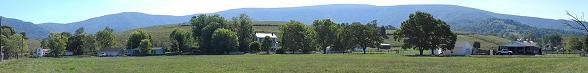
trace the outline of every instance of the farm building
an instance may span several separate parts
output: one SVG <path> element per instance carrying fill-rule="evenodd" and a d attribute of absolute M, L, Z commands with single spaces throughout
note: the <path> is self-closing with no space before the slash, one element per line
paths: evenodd
<path fill-rule="evenodd" d="M 525 41 L 520 40 L 516 41 L 513 41 L 504 45 L 498 47 L 500 48 L 496 49 L 499 50 L 505 49 L 513 52 L 512 53 L 512 54 L 517 55 L 542 55 L 542 49 L 538 47 L 536 43 L 532 41 Z"/>
<path fill-rule="evenodd" d="M 151 54 L 156 55 L 161 55 L 165 54 L 165 49 L 161 48 L 162 47 L 158 47 L 156 48 L 152 48 L 151 51 L 152 49 Z"/>
<path fill-rule="evenodd" d="M 34 55 L 34 56 L 38 57 L 42 57 L 48 54 L 49 53 L 49 49 L 37 48 L 36 50 L 35 48 Z"/>
<path fill-rule="evenodd" d="M 454 48 L 451 50 L 447 50 L 443 51 L 440 49 L 435 49 L 434 54 L 439 55 L 471 55 L 472 53 L 473 48 L 472 44 L 471 44 L 467 41 L 457 41 L 455 44 Z"/>
<path fill-rule="evenodd" d="M 277 41 L 277 35 L 275 33 L 271 32 L 257 32 L 255 33 L 256 37 L 256 41 L 261 43 L 266 36 L 269 36 L 272 40 L 272 48 L 278 48 Z"/>
<path fill-rule="evenodd" d="M 107 49 L 102 49 L 97 52 L 97 56 L 119 56 L 123 55 L 123 49 L 117 48 L 111 48 Z"/>

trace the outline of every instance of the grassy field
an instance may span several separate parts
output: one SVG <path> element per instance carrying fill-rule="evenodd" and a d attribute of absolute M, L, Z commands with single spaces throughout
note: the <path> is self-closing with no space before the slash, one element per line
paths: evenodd
<path fill-rule="evenodd" d="M 456 57 L 418 57 L 401 55 L 389 53 L 379 54 L 375 53 L 369 54 L 361 54 L 353 53 L 351 54 L 304 54 L 282 55 L 258 55 L 254 54 L 238 55 L 198 55 L 176 56 L 158 56 L 136 57 L 86 57 L 82 58 L 78 57 L 58 58 L 32 58 L 17 60 L 13 60 L 0 65 L 0 73 L 95 73 L 179 73 L 216 73 L 220 72 L 225 73 L 241 72 L 258 73 L 309 72 L 314 73 L 329 72 L 340 73 L 344 72 L 359 73 L 379 72 L 392 73 L 411 73 L 415 72 L 424 73 L 488 73 L 544 73 L 584 73 L 588 72 L 588 58 L 578 57 L 575 55 L 567 55 L 563 56 L 559 55 L 527 56 L 478 56 Z"/>

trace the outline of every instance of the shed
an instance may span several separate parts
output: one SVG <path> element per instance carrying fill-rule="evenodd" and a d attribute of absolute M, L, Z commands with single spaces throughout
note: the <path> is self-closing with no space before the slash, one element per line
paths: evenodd
<path fill-rule="evenodd" d="M 161 55 L 165 54 L 165 49 L 160 47 L 156 47 L 158 48 L 152 48 L 151 51 L 152 49 L 151 54 L 156 55 Z"/>

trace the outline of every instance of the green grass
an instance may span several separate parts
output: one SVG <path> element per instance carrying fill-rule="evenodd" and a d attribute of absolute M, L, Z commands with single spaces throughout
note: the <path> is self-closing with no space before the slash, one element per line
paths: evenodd
<path fill-rule="evenodd" d="M 252 54 L 242 55 L 199 55 L 177 56 L 158 56 L 136 57 L 91 57 L 81 58 L 77 57 L 63 58 L 31 58 L 8 62 L 0 65 L 0 73 L 163 73 L 220 73 L 246 72 L 251 73 L 272 73 L 293 72 L 298 73 L 303 72 L 318 73 L 327 72 L 340 73 L 344 72 L 359 73 L 382 72 L 387 73 L 412 73 L 416 72 L 421 73 L 488 73 L 554 73 L 584 73 L 588 72 L 588 58 L 573 56 L 560 57 L 556 55 L 534 56 L 478 56 L 456 57 L 414 57 L 387 53 L 383 54 L 330 54 L 326 55 L 320 54 L 305 54 L 283 55 L 256 55 Z"/>

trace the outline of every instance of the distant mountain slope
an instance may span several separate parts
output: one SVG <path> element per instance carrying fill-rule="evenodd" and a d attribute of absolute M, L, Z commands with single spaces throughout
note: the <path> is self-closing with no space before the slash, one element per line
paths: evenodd
<path fill-rule="evenodd" d="M 69 23 L 65 24 L 47 23 L 41 24 L 39 25 L 47 29 L 58 32 L 72 32 L 81 27 L 85 28 L 87 32 L 89 32 L 93 33 L 98 31 L 106 27 L 109 27 L 114 29 L 114 31 L 123 31 L 137 28 L 146 27 L 157 25 L 168 24 L 180 23 L 185 22 L 189 20 L 189 16 L 178 16 L 156 15 L 151 15 L 142 13 L 134 12 L 123 12 L 125 13 L 120 13 L 102 16 L 78 22 Z"/>
<path fill-rule="evenodd" d="M 21 20 L 10 18 L 0 17 L 3 19 L 1 20 L 2 26 L 9 26 L 13 28 L 17 32 L 25 32 L 27 37 L 30 38 L 40 38 L 47 37 L 45 36 L 49 33 L 48 30 L 45 29 L 34 24 L 30 22 L 26 22 Z"/>

